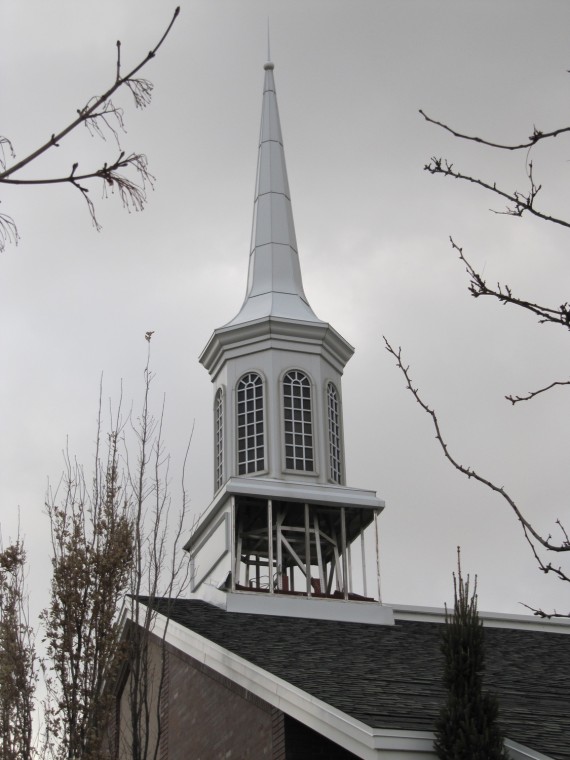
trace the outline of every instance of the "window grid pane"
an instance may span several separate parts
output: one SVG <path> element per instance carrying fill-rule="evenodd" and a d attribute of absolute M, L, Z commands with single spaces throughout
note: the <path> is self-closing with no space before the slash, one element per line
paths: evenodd
<path fill-rule="evenodd" d="M 333 481 L 340 483 L 342 475 L 341 456 L 340 420 L 338 394 L 334 384 L 328 383 L 327 390 L 328 424 L 329 436 L 329 451 L 330 475 Z"/>
<path fill-rule="evenodd" d="M 224 442 L 223 419 L 223 396 L 221 387 L 217 392 L 215 397 L 214 412 L 215 442 L 215 492 L 222 486 L 223 478 L 223 454 Z"/>
<path fill-rule="evenodd" d="M 314 471 L 313 437 L 310 381 L 304 373 L 294 370 L 285 375 L 283 383 L 285 442 L 285 463 L 287 469 Z"/>
<path fill-rule="evenodd" d="M 265 469 L 264 454 L 263 385 L 261 377 L 254 373 L 250 373 L 241 379 L 237 387 L 237 426 L 238 460 L 238 474 L 243 475 Z"/>

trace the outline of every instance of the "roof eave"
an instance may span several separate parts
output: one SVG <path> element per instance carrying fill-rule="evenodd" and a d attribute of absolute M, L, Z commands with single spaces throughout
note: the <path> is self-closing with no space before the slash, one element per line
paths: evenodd
<path fill-rule="evenodd" d="M 184 546 L 184 550 L 189 551 L 199 542 L 204 532 L 209 528 L 215 516 L 223 507 L 231 496 L 248 496 L 267 499 L 324 505 L 343 506 L 349 509 L 367 509 L 381 511 L 385 508 L 385 501 L 377 497 L 375 491 L 332 484 L 295 483 L 291 481 L 283 481 L 267 478 L 235 476 L 228 479 L 202 514 L 193 529 L 192 535 Z"/>

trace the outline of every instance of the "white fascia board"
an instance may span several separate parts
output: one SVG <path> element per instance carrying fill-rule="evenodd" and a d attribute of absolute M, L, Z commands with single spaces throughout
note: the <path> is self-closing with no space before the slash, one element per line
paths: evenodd
<path fill-rule="evenodd" d="M 374 491 L 329 484 L 283 481 L 266 478 L 231 477 L 223 487 L 229 494 L 255 496 L 262 498 L 291 501 L 296 501 L 304 503 L 375 509 L 382 510 L 386 503 L 377 497 Z"/>
<path fill-rule="evenodd" d="M 549 756 L 521 745 L 516 742 L 506 738 L 505 743 L 505 747 L 508 749 L 511 760 L 552 760 L 551 756 Z"/>
<path fill-rule="evenodd" d="M 479 616 L 485 627 L 494 628 L 505 628 L 563 634 L 570 634 L 570 619 L 560 618 L 543 619 L 535 616 L 506 613 L 487 612 L 479 611 Z M 396 620 L 403 620 L 444 623 L 446 613 L 444 608 L 391 604 L 387 603 L 383 606 L 391 607 Z"/>
<path fill-rule="evenodd" d="M 272 674 L 177 623 L 165 619 L 161 614 L 154 620 L 153 633 L 174 647 L 307 726 L 328 738 L 364 760 L 432 760 L 437 757 L 433 749 L 433 736 L 432 732 L 401 730 L 374 729 Z"/>
<path fill-rule="evenodd" d="M 289 596 L 281 594 L 260 594 L 256 592 L 239 591 L 226 593 L 226 612 L 252 614 L 346 622 L 374 625 L 394 625 L 394 616 L 391 608 L 385 607 L 378 602 L 295 596 Z"/>

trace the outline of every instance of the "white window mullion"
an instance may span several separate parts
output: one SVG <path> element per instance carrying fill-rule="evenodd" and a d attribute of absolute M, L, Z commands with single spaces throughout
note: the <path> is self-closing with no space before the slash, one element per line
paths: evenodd
<path fill-rule="evenodd" d="M 314 471 L 314 460 L 313 427 L 311 397 L 311 385 L 308 377 L 297 369 L 286 373 L 283 383 L 284 424 L 285 438 L 285 465 L 288 470 Z"/>

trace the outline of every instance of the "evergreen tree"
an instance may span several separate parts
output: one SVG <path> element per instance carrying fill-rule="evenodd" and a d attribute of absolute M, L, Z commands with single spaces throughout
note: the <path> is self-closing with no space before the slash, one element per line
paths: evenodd
<path fill-rule="evenodd" d="M 446 607 L 446 620 L 442 637 L 442 650 L 444 657 L 444 681 L 447 692 L 447 700 L 436 723 L 436 738 L 434 746 L 440 760 L 508 760 L 508 754 L 504 747 L 504 740 L 498 724 L 498 702 L 494 695 L 483 692 L 482 677 L 484 669 L 484 637 L 483 626 L 477 611 L 477 588 L 476 579 L 472 595 L 469 586 L 469 576 L 463 580 L 460 562 L 458 555 L 458 571 L 454 578 L 454 613 L 449 615 Z"/>

